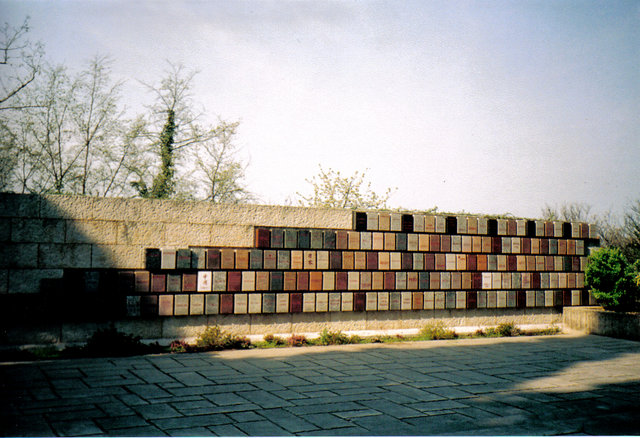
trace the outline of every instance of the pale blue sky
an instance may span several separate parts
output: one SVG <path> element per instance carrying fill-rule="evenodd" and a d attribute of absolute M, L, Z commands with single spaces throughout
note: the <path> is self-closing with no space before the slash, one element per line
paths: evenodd
<path fill-rule="evenodd" d="M 265 203 L 283 203 L 296 192 L 308 189 L 304 179 L 316 173 L 318 164 L 348 173 L 367 168 L 374 188 L 398 187 L 389 204 L 416 210 L 438 206 L 440 210 L 538 217 L 543 206 L 579 201 L 593 205 L 595 211 L 620 210 L 640 195 L 640 1 L 230 1 L 0 1 L 1 18 L 16 24 L 30 14 L 33 36 L 44 41 L 49 60 L 76 68 L 96 53 L 112 55 L 116 77 L 126 80 L 132 111 L 150 100 L 136 81 L 158 82 L 168 58 L 200 71 L 194 92 L 212 116 L 241 121 L 238 143 L 251 162 L 247 174 L 249 186 Z"/>

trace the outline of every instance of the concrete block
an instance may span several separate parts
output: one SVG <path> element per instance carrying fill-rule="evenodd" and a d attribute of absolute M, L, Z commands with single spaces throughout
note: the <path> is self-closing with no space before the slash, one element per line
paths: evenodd
<path fill-rule="evenodd" d="M 33 268 L 37 267 L 38 257 L 38 245 L 34 243 L 9 243 L 0 245 L 0 268 Z"/>
<path fill-rule="evenodd" d="M 11 236 L 10 241 L 15 242 L 54 243 L 63 243 L 65 240 L 65 221 L 58 219 L 42 219 L 20 218 L 13 218 L 10 225 Z M 9 227 L 5 228 L 9 231 Z"/>
<path fill-rule="evenodd" d="M 40 292 L 40 285 L 42 280 L 49 279 L 59 279 L 63 277 L 63 269 L 9 269 L 8 293 L 35 293 Z"/>
<path fill-rule="evenodd" d="M 11 193 L 0 193 L 0 217 L 4 218 L 19 217 L 27 217 L 34 218 L 39 216 L 40 204 L 41 197 L 38 195 L 27 195 Z"/>
<path fill-rule="evenodd" d="M 38 250 L 38 266 L 45 269 L 52 268 L 87 268 L 91 267 L 91 244 L 40 244 Z"/>
<path fill-rule="evenodd" d="M 129 221 L 123 222 L 91 221 L 85 221 L 84 224 L 76 227 L 76 234 L 81 233 L 82 237 L 74 237 L 74 239 L 83 239 L 86 235 L 91 236 L 95 236 L 101 231 L 96 228 L 95 230 L 91 228 L 103 225 L 108 228 L 110 224 L 115 224 L 116 230 L 116 234 L 115 243 L 119 244 L 130 245 L 161 246 L 166 245 L 165 232 L 165 224 L 154 222 L 133 222 Z M 104 236 L 100 236 L 94 243 L 102 244 L 114 242 L 104 241 L 110 239 L 107 230 Z M 184 246 L 182 241 L 174 246 Z M 67 228 L 72 228 L 70 223 Z"/>
<path fill-rule="evenodd" d="M 138 245 L 92 245 L 91 256 L 91 268 L 109 268 L 132 269 L 144 269 L 145 261 L 145 257 L 144 246 Z"/>

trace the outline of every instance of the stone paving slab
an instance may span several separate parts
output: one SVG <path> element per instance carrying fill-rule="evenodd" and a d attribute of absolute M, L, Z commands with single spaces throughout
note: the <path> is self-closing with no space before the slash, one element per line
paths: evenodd
<path fill-rule="evenodd" d="M 575 434 L 640 435 L 640 342 L 574 334 L 557 336 L 484 339 L 215 352 L 183 355 L 162 355 L 127 358 L 84 359 L 0 364 L 0 433 L 4 436 L 318 436 L 531 435 Z"/>

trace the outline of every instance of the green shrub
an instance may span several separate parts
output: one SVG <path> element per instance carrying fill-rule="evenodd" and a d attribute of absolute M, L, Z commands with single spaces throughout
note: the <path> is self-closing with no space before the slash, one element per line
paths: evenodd
<path fill-rule="evenodd" d="M 595 298 L 605 309 L 621 311 L 631 310 L 635 307 L 638 293 L 638 287 L 634 281 L 637 274 L 635 265 L 630 264 L 618 248 L 600 248 L 589 255 L 585 276 L 586 285 L 590 288 Z"/>
<path fill-rule="evenodd" d="M 88 340 L 86 345 L 82 348 L 82 352 L 89 356 L 107 357 L 110 356 L 125 356 L 143 354 L 149 351 L 149 348 L 140 341 L 141 337 L 121 332 L 115 329 L 113 324 L 109 328 L 103 329 L 98 329 Z"/>
<path fill-rule="evenodd" d="M 325 328 L 320 334 L 320 336 L 318 339 L 318 345 L 334 345 L 349 344 L 349 337 L 340 331 L 335 331 L 337 332 L 330 331 Z"/>
<path fill-rule="evenodd" d="M 191 346 L 186 342 L 183 340 L 175 340 L 171 342 L 170 347 L 170 352 L 173 353 L 185 353 L 191 350 Z"/>
<path fill-rule="evenodd" d="M 422 329 L 420 333 L 420 337 L 427 340 L 452 339 L 456 338 L 457 336 L 454 330 L 448 328 L 440 321 L 428 324 Z"/>
<path fill-rule="evenodd" d="M 268 334 L 264 336 L 264 341 L 267 345 L 268 346 L 282 346 L 287 345 L 287 341 L 280 337 L 276 336 L 272 334 Z"/>
<path fill-rule="evenodd" d="M 308 344 L 308 341 L 304 335 L 300 335 L 292 334 L 287 340 L 287 344 L 291 347 L 301 347 Z"/>
<path fill-rule="evenodd" d="M 499 324 L 496 330 L 499 336 L 506 337 L 517 336 L 521 333 L 520 332 L 519 328 L 514 324 L 510 322 L 505 322 L 507 323 L 503 323 Z"/>
<path fill-rule="evenodd" d="M 196 347 L 201 350 L 211 350 L 234 349 L 244 349 L 252 347 L 249 339 L 245 337 L 241 337 L 224 331 L 217 326 L 207 327 L 203 333 L 196 339 Z"/>

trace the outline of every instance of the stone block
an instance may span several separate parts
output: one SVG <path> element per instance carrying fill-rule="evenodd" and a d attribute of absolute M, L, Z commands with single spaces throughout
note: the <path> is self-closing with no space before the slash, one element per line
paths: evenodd
<path fill-rule="evenodd" d="M 159 295 L 159 307 L 158 314 L 161 316 L 173 316 L 174 312 L 174 295 Z"/>
<path fill-rule="evenodd" d="M 277 293 L 276 296 L 276 313 L 289 313 L 289 293 Z"/>
<path fill-rule="evenodd" d="M 318 312 L 327 312 L 328 310 L 328 301 L 329 303 L 328 295 L 330 295 L 326 292 L 319 292 L 315 294 L 315 311 Z"/>
<path fill-rule="evenodd" d="M 446 291 L 445 294 L 445 308 L 448 309 L 455 309 L 456 307 L 456 292 L 454 291 Z"/>
<path fill-rule="evenodd" d="M 220 314 L 230 314 L 234 313 L 234 295 L 232 294 L 220 294 Z"/>
<path fill-rule="evenodd" d="M 220 250 L 221 254 L 221 269 L 225 269 L 230 270 L 235 268 L 235 251 L 230 248 L 223 248 Z"/>
<path fill-rule="evenodd" d="M 353 305 L 354 303 L 354 296 L 353 292 L 342 292 L 341 295 L 341 300 L 342 304 L 341 311 L 345 312 L 346 311 L 353 311 L 354 309 Z"/>
<path fill-rule="evenodd" d="M 191 294 L 190 296 L 189 315 L 204 315 L 204 294 Z"/>
<path fill-rule="evenodd" d="M 336 236 L 336 249 L 342 250 L 347 249 L 348 249 L 348 241 L 349 243 L 348 236 L 349 238 L 348 233 L 347 231 L 337 231 Z"/>
<path fill-rule="evenodd" d="M 287 250 L 278 250 L 276 254 L 276 266 L 278 270 L 286 270 L 290 269 L 291 265 L 291 252 Z"/>
<path fill-rule="evenodd" d="M 244 293 L 237 293 L 233 295 L 234 299 L 234 314 L 248 314 L 248 294 Z"/>
<path fill-rule="evenodd" d="M 284 248 L 289 249 L 293 249 L 297 248 L 298 243 L 297 236 L 297 230 L 289 228 L 288 228 L 284 230 Z"/>
<path fill-rule="evenodd" d="M 8 272 L 8 286 L 6 290 L 7 293 L 36 293 L 41 291 L 41 284 L 44 282 L 63 278 L 64 271 L 61 269 L 10 269 Z M 7 284 L 6 279 L 4 284 Z"/>
<path fill-rule="evenodd" d="M 456 309 L 466 309 L 467 307 L 467 292 L 461 291 L 457 291 L 456 294 Z"/>
<path fill-rule="evenodd" d="M 341 305 L 341 301 L 342 293 L 338 292 L 333 292 L 329 293 L 329 312 L 337 312 L 341 311 L 342 306 Z"/>
<path fill-rule="evenodd" d="M 174 296 L 174 309 L 173 314 L 176 316 L 184 316 L 189 315 L 189 294 L 178 294 Z"/>
<path fill-rule="evenodd" d="M 219 294 L 205 294 L 205 315 L 220 314 L 220 303 Z"/>
<path fill-rule="evenodd" d="M 384 311 L 389 310 L 389 292 L 384 291 L 382 292 L 378 292 L 377 295 L 377 310 L 380 311 Z"/>
<path fill-rule="evenodd" d="M 389 310 L 401 310 L 402 306 L 402 297 L 400 292 L 389 292 Z"/>
<path fill-rule="evenodd" d="M 242 281 L 241 290 L 244 291 L 255 291 L 256 289 L 256 276 L 254 271 L 244 271 L 241 273 L 242 277 Z"/>
<path fill-rule="evenodd" d="M 0 245 L 0 268 L 34 268 L 38 267 L 38 244 L 22 244 L 9 243 Z"/>
<path fill-rule="evenodd" d="M 263 293 L 262 296 L 262 312 L 265 313 L 275 313 L 276 311 L 276 294 L 274 293 Z"/>
<path fill-rule="evenodd" d="M 10 231 L 10 240 L 7 235 L 2 241 L 10 241 L 18 243 L 65 243 L 65 221 L 57 219 L 42 219 L 20 218 L 15 218 L 10 220 L 10 227 L 8 220 L 5 229 L 8 235 Z M 78 242 L 70 239 L 69 243 L 86 243 L 88 239 Z M 98 241 L 95 243 L 115 243 L 115 239 L 107 242 Z"/>
<path fill-rule="evenodd" d="M 303 269 L 304 265 L 304 251 L 300 250 L 292 250 L 290 253 L 290 268 L 293 270 L 299 270 Z"/>
<path fill-rule="evenodd" d="M 275 250 L 264 250 L 263 253 L 263 269 L 268 270 L 272 270 L 277 268 L 277 251 Z"/>
<path fill-rule="evenodd" d="M 270 248 L 284 248 L 284 229 L 272 228 L 270 234 Z M 299 237 L 299 244 L 302 248 L 301 244 L 302 236 L 301 237 L 302 232 L 301 230 Z"/>
<path fill-rule="evenodd" d="M 42 244 L 38 246 L 38 266 L 45 269 L 54 268 L 88 268 L 92 267 L 92 246 L 88 244 Z M 138 258 L 143 258 L 141 253 Z"/>
<path fill-rule="evenodd" d="M 434 293 L 434 309 L 438 310 L 442 310 L 445 309 L 446 300 L 445 296 L 445 292 L 438 291 Z"/>
<path fill-rule="evenodd" d="M 227 291 L 227 271 L 214 271 L 212 275 L 213 279 L 212 281 L 213 291 Z"/>
<path fill-rule="evenodd" d="M 183 270 L 191 268 L 191 253 L 190 249 L 186 248 L 181 248 L 176 250 L 176 269 L 180 269 Z"/>
<path fill-rule="evenodd" d="M 378 230 L 378 213 L 376 212 L 367 212 L 367 230 L 371 231 L 375 231 Z"/>

